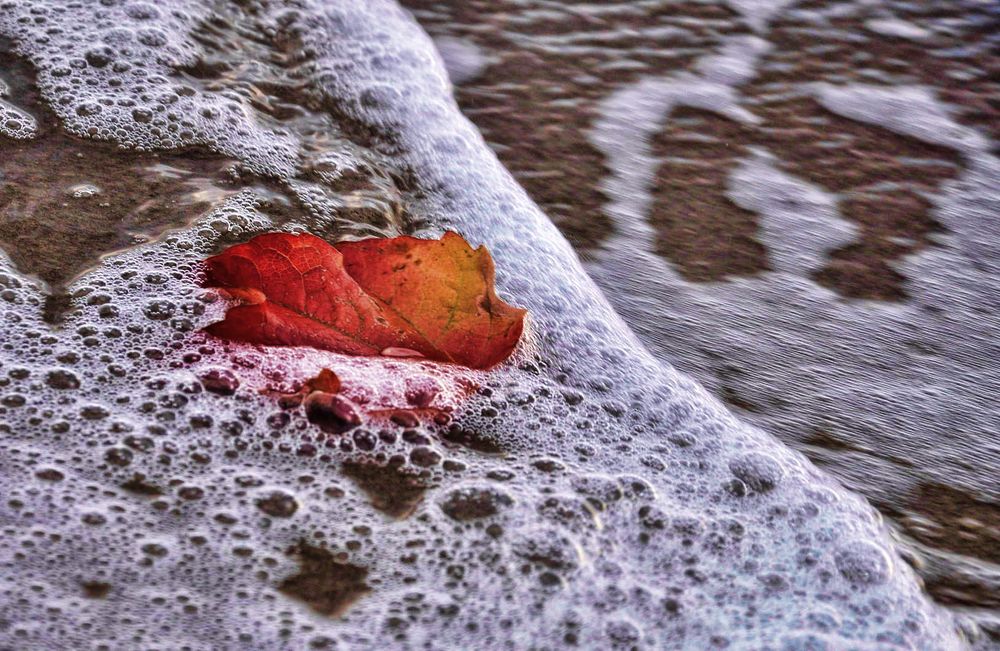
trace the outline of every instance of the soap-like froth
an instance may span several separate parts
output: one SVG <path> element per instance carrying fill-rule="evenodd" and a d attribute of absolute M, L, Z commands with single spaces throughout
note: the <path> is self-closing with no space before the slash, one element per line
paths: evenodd
<path fill-rule="evenodd" d="M 32 138 L 37 130 L 37 125 L 33 116 L 14 105 L 7 102 L 3 99 L 10 91 L 5 81 L 0 77 L 0 134 L 13 139 Z"/>
<path fill-rule="evenodd" d="M 0 31 L 35 65 L 42 94 L 71 132 L 139 148 L 211 147 L 277 183 L 313 183 L 301 161 L 316 160 L 316 139 L 295 117 L 282 124 L 255 103 L 254 74 L 274 78 L 213 44 L 216 66 L 239 71 L 210 84 L 188 80 L 205 76 L 206 35 L 232 30 L 254 38 L 216 41 L 264 50 L 288 65 L 286 98 L 304 114 L 325 110 L 365 156 L 415 180 L 402 184 L 412 228 L 433 233 L 449 227 L 491 248 L 503 297 L 531 311 L 531 336 L 512 364 L 487 374 L 403 361 L 354 359 L 308 350 L 268 349 L 220 342 L 198 332 L 226 309 L 223 300 L 199 287 L 198 263 L 227 241 L 276 226 L 251 189 L 234 195 L 190 227 L 112 257 L 74 285 L 73 308 L 58 329 L 40 320 L 44 288 L 0 261 L 0 489 L 1 641 L 15 648 L 273 649 L 278 648 L 753 648 L 800 649 L 962 648 L 952 617 L 930 603 L 871 508 L 764 433 L 738 422 L 694 382 L 652 358 L 614 313 L 552 225 L 525 195 L 454 106 L 447 74 L 428 39 L 402 10 L 389 2 L 263 3 L 225 12 L 223 21 L 195 3 L 34 3 L 0 2 Z M 351 404 L 368 413 L 425 401 L 449 418 L 419 424 L 373 416 L 349 434 L 326 434 L 280 397 L 325 366 L 337 370 Z M 706 102 L 721 96 L 733 73 L 718 66 Z"/>
<path fill-rule="evenodd" d="M 776 43 L 741 81 L 734 74 L 713 105 L 704 101 L 716 81 L 705 61 L 718 61 L 714 69 L 745 69 L 752 59 L 737 54 L 740 37 L 726 36 L 716 54 L 697 60 L 694 75 L 678 71 L 649 76 L 612 90 L 590 137 L 610 165 L 601 187 L 611 196 L 606 209 L 616 228 L 587 268 L 656 355 L 691 373 L 740 411 L 742 417 L 795 445 L 892 516 L 908 546 L 920 557 L 917 565 L 936 598 L 973 614 L 990 632 L 997 627 L 991 601 L 998 585 L 991 545 L 955 535 L 954 522 L 973 516 L 977 499 L 989 504 L 1000 494 L 996 433 L 1000 415 L 989 398 L 1000 384 L 997 366 L 982 361 L 995 358 L 998 296 L 997 174 L 1000 166 L 989 130 L 962 111 L 962 102 L 927 74 L 918 86 L 910 75 L 924 64 L 914 61 L 876 83 L 848 82 L 847 70 L 874 72 L 861 51 L 883 44 L 859 38 L 855 28 L 825 33 L 823 21 L 865 14 L 868 3 L 829 3 L 819 12 L 794 9 L 782 17 L 784 27 L 767 36 Z M 686 155 L 685 140 L 703 137 L 719 149 L 690 157 L 687 170 L 711 170 L 719 182 L 702 196 L 724 198 L 751 214 L 764 267 L 747 271 L 729 266 L 730 277 L 693 278 L 681 260 L 664 253 L 662 226 L 655 217 L 680 195 L 660 191 L 683 166 L 663 163 L 663 156 Z M 885 233 L 877 237 L 914 247 L 887 266 L 900 279 L 897 295 L 852 297 L 884 300 L 843 300 L 850 288 L 823 279 L 838 255 L 867 241 L 862 214 L 879 219 L 893 213 L 893 193 L 920 185 L 928 209 L 905 208 L 907 229 L 928 217 L 937 226 L 926 244 Z M 781 38 L 803 27 L 819 35 L 859 57 L 816 72 L 814 54 Z M 801 112 L 789 124 L 767 109 L 768 101 L 796 96 L 814 98 L 818 113 L 806 118 L 812 125 L 799 132 Z M 837 148 L 851 151 L 860 165 L 802 162 L 842 138 Z M 745 108 L 762 117 L 762 125 L 732 136 L 719 123 L 736 130 L 749 123 L 735 111 Z M 936 490 L 974 497 L 945 509 L 929 495 Z M 972 5 L 954 5 L 959 24 L 977 24 Z M 882 158 L 874 173 L 849 181 L 862 165 Z M 939 182 L 919 168 L 930 164 L 949 170 Z M 776 129 L 796 134 L 775 145 L 766 135 Z M 922 26 L 938 29 L 949 21 L 938 16 L 923 18 Z M 868 191 L 876 192 L 861 211 L 854 201 Z M 970 53 L 981 47 L 973 35 L 963 31 Z M 713 112 L 694 121 L 687 106 Z M 704 234 L 711 227 L 692 219 L 691 231 Z M 914 157 L 900 155 L 896 147 L 928 152 Z M 713 211 L 703 206 L 694 212 L 712 219 Z M 792 141 L 812 142 L 799 151 Z"/>

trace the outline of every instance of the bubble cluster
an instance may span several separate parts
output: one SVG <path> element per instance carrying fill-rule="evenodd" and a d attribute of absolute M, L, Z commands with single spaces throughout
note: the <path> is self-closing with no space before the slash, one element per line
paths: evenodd
<path fill-rule="evenodd" d="M 995 357 L 998 297 L 996 208 L 999 167 L 993 121 L 974 112 L 969 92 L 996 95 L 984 72 L 993 35 L 980 34 L 978 24 L 989 22 L 974 3 L 952 3 L 948 16 L 924 13 L 916 3 L 829 3 L 784 12 L 757 38 L 727 36 L 685 71 L 666 71 L 611 89 L 590 137 L 611 169 L 602 181 L 616 232 L 587 268 L 654 354 L 691 373 L 747 419 L 801 450 L 890 515 L 935 598 L 973 615 L 996 639 L 992 595 L 997 589 L 993 534 L 976 524 L 965 532 L 964 520 L 991 521 L 999 489 L 996 436 L 1000 414 L 989 397 L 1000 384 L 996 366 L 980 362 Z M 890 39 L 865 33 L 869 14 L 913 18 L 921 27 L 892 22 Z M 927 39 L 917 48 L 927 59 L 887 55 L 925 27 Z M 927 62 L 945 50 L 958 53 L 948 74 L 928 71 Z M 692 275 L 690 259 L 728 267 L 713 277 Z M 749 251 L 759 266 L 739 268 L 737 254 Z M 948 24 L 959 26 L 948 43 L 936 40 Z M 657 219 L 666 210 L 676 219 L 667 233 Z M 751 225 L 750 248 L 738 229 L 740 220 Z M 875 222 L 902 227 L 899 233 L 870 228 Z M 796 38 L 808 32 L 819 40 L 808 48 Z M 962 78 L 960 93 L 950 90 Z"/>
<path fill-rule="evenodd" d="M 6 102 L 1 98 L 5 95 L 2 79 L 0 82 L 0 134 L 14 139 L 26 139 L 33 136 L 37 128 L 33 117 L 29 114 L 13 105 Z"/>
<path fill-rule="evenodd" d="M 307 127 L 333 120 L 354 142 L 336 165 L 355 170 L 381 162 L 389 201 L 403 201 L 412 230 L 454 228 L 495 254 L 501 294 L 532 312 L 529 338 L 510 363 L 488 374 L 421 362 L 351 358 L 305 349 L 272 349 L 222 342 L 200 331 L 223 314 L 226 301 L 199 286 L 199 261 L 231 242 L 280 224 L 293 231 L 309 225 L 275 216 L 258 189 L 227 195 L 193 224 L 108 258 L 71 286 L 71 305 L 58 329 L 42 320 L 43 288 L 0 259 L 0 612 L 2 645 L 17 648 L 177 649 L 400 648 L 961 648 L 950 617 L 929 603 L 872 509 L 762 432 L 738 422 L 696 384 L 645 353 L 581 269 L 568 246 L 456 111 L 445 71 L 427 38 L 403 11 L 391 3 L 252 3 L 224 14 L 277 61 L 299 56 L 297 103 L 283 124 L 248 100 L 253 74 L 240 54 L 211 44 L 214 61 L 199 59 L 226 24 L 204 7 L 181 3 L 37 3 L 2 0 L 0 29 L 37 68 L 41 92 L 73 132 L 138 148 L 211 147 L 268 177 L 303 182 L 298 165 L 315 154 Z M 185 83 L 198 61 L 236 71 L 243 88 Z M 323 368 L 334 368 L 345 386 L 335 398 L 296 393 Z M 358 235 L 347 222 L 330 236 Z"/>

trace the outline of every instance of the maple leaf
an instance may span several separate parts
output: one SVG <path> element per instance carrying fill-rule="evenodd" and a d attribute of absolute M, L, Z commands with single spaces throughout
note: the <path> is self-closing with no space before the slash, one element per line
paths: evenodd
<path fill-rule="evenodd" d="M 460 235 L 449 231 L 436 241 L 406 236 L 330 244 L 313 235 L 276 233 L 261 235 L 206 260 L 205 285 L 223 289 L 241 303 L 228 309 L 224 319 L 206 328 L 211 334 L 229 339 L 269 345 L 308 346 L 353 355 L 422 356 L 432 360 L 459 364 L 472 368 L 488 368 L 502 362 L 512 353 L 521 335 L 526 311 L 506 304 L 495 293 L 493 260 L 484 246 L 474 250 Z"/>

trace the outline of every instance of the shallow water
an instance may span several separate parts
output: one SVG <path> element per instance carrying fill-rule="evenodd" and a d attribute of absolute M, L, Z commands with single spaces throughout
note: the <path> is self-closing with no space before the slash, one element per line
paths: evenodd
<path fill-rule="evenodd" d="M 1000 500 L 996 360 L 997 305 L 995 216 L 998 207 L 996 42 L 1000 14 L 987 3 L 617 3 L 410 3 L 418 17 L 458 66 L 473 53 L 484 63 L 473 80 L 464 74 L 456 92 L 464 110 L 543 207 L 551 196 L 574 197 L 555 212 L 568 220 L 560 225 L 616 308 L 656 355 L 693 374 L 741 416 L 775 434 L 867 497 L 887 516 L 937 600 L 976 615 L 996 633 Z M 568 142 L 590 165 L 553 153 Z"/>
<path fill-rule="evenodd" d="M 740 272 L 774 280 L 781 295 L 794 277 L 850 295 L 854 285 L 806 273 L 852 230 L 836 223 L 837 201 L 776 164 L 764 138 L 728 159 L 736 220 L 762 213 L 772 261 L 716 251 L 684 281 L 640 217 L 651 203 L 670 204 L 670 187 L 648 194 L 648 173 L 662 163 L 646 146 L 669 147 L 641 131 L 694 103 L 688 129 L 721 116 L 739 126 L 758 124 L 738 94 L 769 49 L 759 35 L 769 18 L 756 3 L 743 19 L 715 5 L 580 5 L 567 22 L 562 3 L 519 3 L 498 32 L 478 16 L 417 16 L 435 33 L 468 116 L 535 116 L 507 129 L 480 123 L 513 177 L 460 115 L 438 53 L 410 15 L 389 3 L 97 4 L 3 2 L 0 29 L 6 49 L 4 108 L 19 116 L 0 144 L 25 160 L 51 161 L 49 137 L 117 163 L 81 182 L 122 195 L 123 228 L 90 247 L 42 253 L 4 241 L 1 371 L 0 639 L 10 648 L 566 648 L 956 648 L 989 644 L 974 620 L 931 602 L 912 568 L 925 553 L 897 543 L 876 511 L 766 433 L 745 424 L 667 362 L 688 362 L 686 350 L 735 340 L 709 337 L 711 308 L 752 311 L 761 289 L 718 282 L 717 257 L 744 260 Z M 511 364 L 486 374 L 446 366 L 227 344 L 198 331 L 222 315 L 224 301 L 198 287 L 198 261 L 223 246 L 271 228 L 310 231 L 332 239 L 455 230 L 494 253 L 502 296 L 532 312 L 530 332 Z M 323 433 L 294 404 L 282 409 L 272 390 L 288 391 L 323 366 L 334 367 L 359 410 L 402 407 L 417 386 L 452 422 L 401 423 L 374 417 L 348 436 Z M 579 62 L 581 80 L 555 66 L 529 66 L 572 92 L 543 103 L 519 93 L 517 78 L 493 89 L 474 86 L 509 51 L 471 36 L 490 33 Z M 932 130 L 935 150 L 907 142 L 907 157 L 939 183 L 957 163 L 939 147 L 961 147 L 965 185 L 994 178 L 983 136 L 957 128 Z M 136 180 L 124 183 L 125 168 L 155 172 L 167 199 L 198 208 L 149 225 L 144 243 L 117 240 L 142 218 Z M 652 357 L 584 272 L 573 251 L 515 179 L 566 229 L 597 279 L 659 359 Z M 687 334 L 682 347 L 663 336 L 662 300 L 681 295 L 698 309 L 674 309 Z M 599 24 L 619 7 L 628 27 L 568 37 L 564 25 Z M 667 60 L 692 67 L 680 78 L 646 78 L 635 70 Z M 817 86 L 817 100 L 858 121 L 850 96 Z M 560 114 L 583 128 L 562 144 L 545 140 Z M 615 103 L 635 91 L 644 116 L 623 122 Z M 790 220 L 803 212 L 820 225 L 801 246 Z M 743 342 L 795 343 L 779 327 Z M 494 140 L 519 130 L 530 144 L 528 153 Z M 606 217 L 576 221 L 575 200 L 587 211 L 608 203 Z M 61 182 L 30 189 L 43 203 L 65 191 Z M 771 384 L 767 370 L 751 369 L 744 385 Z M 68 281 L 67 296 L 55 309 L 46 298 Z M 575 184 L 555 183 L 568 159 Z M 915 95 L 913 109 L 942 120 Z M 626 38 L 637 57 L 617 57 Z M 64 274 L 46 279 L 42 262 Z"/>

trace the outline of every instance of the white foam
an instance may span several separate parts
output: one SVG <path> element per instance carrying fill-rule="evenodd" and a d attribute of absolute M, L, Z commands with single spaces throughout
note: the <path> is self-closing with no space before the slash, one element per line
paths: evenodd
<path fill-rule="evenodd" d="M 787 7 L 793 4 L 794 0 L 727 0 L 727 4 L 734 10 L 743 16 L 745 21 L 756 33 L 765 33 L 771 20 Z"/>
<path fill-rule="evenodd" d="M 763 216 L 759 240 L 767 247 L 770 262 L 774 270 L 807 276 L 811 272 L 821 268 L 829 252 L 853 240 L 858 231 L 851 223 L 840 218 L 835 197 L 815 186 L 784 173 L 775 166 L 774 155 L 760 149 L 751 157 L 743 160 L 730 174 L 727 196 L 739 206 Z"/>
<path fill-rule="evenodd" d="M 34 137 L 37 130 L 37 124 L 33 116 L 2 99 L 9 94 L 9 89 L 6 83 L 0 78 L 0 134 L 15 139 L 26 139 Z"/>
<path fill-rule="evenodd" d="M 668 114 L 670 105 L 645 107 L 627 132 L 614 130 L 625 121 L 612 113 L 630 105 L 613 97 L 592 139 L 603 150 L 613 171 L 605 183 L 616 233 L 588 270 L 608 292 L 612 302 L 660 357 L 690 371 L 713 390 L 735 396 L 752 409 L 741 416 L 805 447 L 820 423 L 822 432 L 852 447 L 830 455 L 818 446 L 811 451 L 826 465 L 869 494 L 890 503 L 924 483 L 954 486 L 987 501 L 1000 497 L 996 446 L 991 434 L 1000 426 L 997 411 L 984 407 L 1000 382 L 996 367 L 978 362 L 996 357 L 998 274 L 997 259 L 998 163 L 981 134 L 954 122 L 949 109 L 924 88 L 813 85 L 825 107 L 837 113 L 932 143 L 954 147 L 964 154 L 968 167 L 933 200 L 933 217 L 944 225 L 947 235 L 935 237 L 939 244 L 897 263 L 911 298 L 901 304 L 844 300 L 809 279 L 824 251 L 848 241 L 851 231 L 835 211 L 837 198 L 773 169 L 783 152 L 756 152 L 731 172 L 729 196 L 743 207 L 758 212 L 763 240 L 775 271 L 721 283 L 688 283 L 665 261 L 654 253 L 653 232 L 647 222 L 654 161 L 647 140 Z M 643 81 L 619 91 L 617 97 L 642 96 Z M 988 582 L 993 568 L 980 568 L 979 580 Z M 771 198 L 793 197 L 792 206 Z M 636 160 L 646 176 L 636 179 Z M 677 88 L 685 88 L 687 80 L 677 76 Z M 775 398 L 793 396 L 794 405 Z"/>
<path fill-rule="evenodd" d="M 876 125 L 929 143 L 947 146 L 963 152 L 973 152 L 985 149 L 988 144 L 987 140 L 975 130 L 956 123 L 947 107 L 938 101 L 931 89 L 921 86 L 887 86 L 864 84 L 836 85 L 825 83 L 816 83 L 813 88 L 816 99 L 828 110 L 848 118 Z"/>
<path fill-rule="evenodd" d="M 880 35 L 901 38 L 916 41 L 922 41 L 930 38 L 933 34 L 928 30 L 916 24 L 900 19 L 894 18 L 875 18 L 864 21 L 865 28 Z"/>
<path fill-rule="evenodd" d="M 382 378 L 435 381 L 447 391 L 453 374 L 424 363 L 358 360 L 307 350 L 274 350 L 210 340 L 197 329 L 221 317 L 224 305 L 198 288 L 198 262 L 221 244 L 219 232 L 248 234 L 272 223 L 250 190 L 230 197 L 191 227 L 113 257 L 74 286 L 76 311 L 59 330 L 39 320 L 42 294 L 3 260 L 0 327 L 2 384 L 0 568 L 18 580 L 0 583 L 0 641 L 16 647 L 254 649 L 332 645 L 347 648 L 514 648 L 558 646 L 680 648 L 920 647 L 947 650 L 962 646 L 949 615 L 929 603 L 909 567 L 899 561 L 877 512 L 761 431 L 739 422 L 694 382 L 653 358 L 617 316 L 558 233 L 457 111 L 448 77 L 427 37 L 395 3 L 360 0 L 245 12 L 229 5 L 215 22 L 200 5 L 4 2 L 0 28 L 38 68 L 42 91 L 73 130 L 148 148 L 200 142 L 238 158 L 277 182 L 295 175 L 300 160 L 323 144 L 312 117 L 280 124 L 251 105 L 258 84 L 296 81 L 312 107 L 329 106 L 346 133 L 359 134 L 358 157 L 417 179 L 419 192 L 400 191 L 425 235 L 451 227 L 495 254 L 501 295 L 531 311 L 535 349 L 521 349 L 513 365 L 472 378 L 480 390 L 464 399 L 445 395 L 463 427 L 496 440 L 505 454 L 483 454 L 424 426 L 406 437 L 384 419 L 368 423 L 397 436 L 369 450 L 354 436 L 321 437 L 300 411 L 283 412 L 262 388 L 291 383 L 325 365 L 344 373 L 353 401 L 398 399 L 400 385 Z M 288 549 L 304 538 L 366 568 L 369 592 L 337 619 L 321 616 L 277 589 L 298 567 Z M 241 69 L 232 88 L 207 84 L 170 100 L 195 126 L 157 134 L 117 105 L 178 90 L 177 66 L 193 64 L 208 35 L 224 40 L 231 65 L 253 52 L 259 68 Z M 747 69 L 724 57 L 701 68 L 705 75 L 645 80 L 635 93 L 640 118 L 659 120 L 682 102 L 750 121 L 731 86 Z M 393 455 L 432 485 L 411 516 L 397 521 L 376 510 L 342 464 L 361 459 L 384 464 Z M 147 73 L 119 84 L 113 66 L 68 68 L 81 85 L 63 88 L 59 71 L 99 40 L 129 39 L 128 61 Z M 471 522 L 447 515 L 441 505 L 474 485 L 503 491 L 495 514 Z M 242 383 L 232 397 L 207 391 L 197 379 L 223 368 Z M 635 251 L 636 282 L 615 299 L 641 297 L 656 261 Z M 260 511 L 259 500 L 277 489 L 298 505 L 288 517 Z M 165 493 L 155 498 L 121 486 L 136 471 Z M 107 582 L 104 598 L 84 598 L 80 582 Z M 266 71 L 261 53 L 290 66 L 286 71 Z M 760 41 L 735 41 L 733 52 L 760 51 Z M 634 135 L 623 122 L 607 119 L 614 135 Z M 217 109 L 234 120 L 198 116 L 202 109 Z M 335 196 L 333 187 L 311 179 L 319 194 Z M 111 99 L 109 110 L 76 109 Z M 690 341 L 702 339 L 694 325 L 684 329 Z M 644 178 L 619 178 L 621 189 Z"/>

